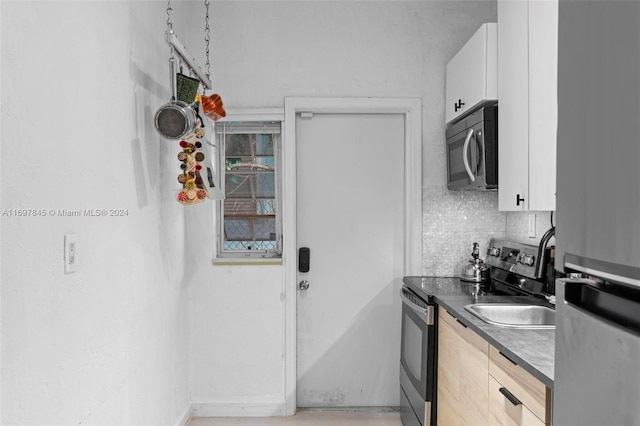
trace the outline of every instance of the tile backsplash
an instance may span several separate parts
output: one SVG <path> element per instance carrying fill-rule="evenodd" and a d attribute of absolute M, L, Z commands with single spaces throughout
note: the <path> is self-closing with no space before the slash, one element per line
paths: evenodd
<path fill-rule="evenodd" d="M 481 253 L 486 253 L 489 241 L 492 237 L 505 238 L 507 226 L 507 217 L 505 213 L 498 211 L 498 200 L 496 192 L 459 191 L 450 191 L 444 186 L 431 186 L 423 188 L 423 252 L 422 273 L 426 276 L 458 276 L 462 268 L 471 257 L 473 242 L 479 242 Z"/>
<path fill-rule="evenodd" d="M 471 257 L 473 242 L 479 242 L 481 257 L 486 258 L 485 254 L 491 238 L 502 238 L 528 244 L 537 245 L 544 234 L 551 226 L 551 212 L 502 212 L 498 210 L 498 201 L 497 192 L 451 191 L 442 186 L 428 186 L 423 188 L 423 249 L 422 274 L 426 276 L 458 276 L 462 268 Z M 536 237 L 531 239 L 528 235 L 529 215 L 535 215 L 536 225 Z"/>

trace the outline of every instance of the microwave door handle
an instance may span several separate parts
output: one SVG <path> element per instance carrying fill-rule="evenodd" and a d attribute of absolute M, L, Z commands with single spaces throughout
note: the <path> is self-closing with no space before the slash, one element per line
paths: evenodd
<path fill-rule="evenodd" d="M 475 176 L 477 177 L 480 173 L 482 169 L 482 165 L 484 156 L 484 142 L 481 133 L 477 133 L 475 139 L 475 150 L 474 150 L 476 157 L 474 161 L 475 167 Z"/>
<path fill-rule="evenodd" d="M 468 157 L 469 144 L 474 131 L 473 129 L 470 129 L 466 137 L 465 142 L 463 148 L 463 161 L 465 169 L 472 183 L 473 182 L 475 181 L 475 177 L 471 170 L 469 162 Z"/>
<path fill-rule="evenodd" d="M 480 159 L 478 146 L 479 144 L 479 140 L 478 135 L 481 134 L 477 132 L 472 136 L 472 140 L 470 142 L 470 149 L 469 147 L 470 155 L 470 166 L 472 166 L 472 170 L 473 176 L 477 178 L 479 171 L 479 161 Z"/>

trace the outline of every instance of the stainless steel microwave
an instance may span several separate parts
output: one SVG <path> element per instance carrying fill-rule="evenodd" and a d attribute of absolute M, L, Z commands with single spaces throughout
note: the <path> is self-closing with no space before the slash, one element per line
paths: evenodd
<path fill-rule="evenodd" d="M 449 190 L 494 190 L 498 188 L 498 109 L 497 104 L 483 107 L 448 127 L 446 133 L 446 141 L 448 186 Z"/>

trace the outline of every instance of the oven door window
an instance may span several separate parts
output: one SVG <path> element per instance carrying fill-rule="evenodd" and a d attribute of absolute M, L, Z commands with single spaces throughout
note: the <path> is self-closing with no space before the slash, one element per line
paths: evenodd
<path fill-rule="evenodd" d="M 404 332 L 404 338 L 402 351 L 406 372 L 413 378 L 420 378 L 423 376 L 422 353 L 424 331 L 408 316 L 404 316 L 404 322 L 403 326 Z"/>
<path fill-rule="evenodd" d="M 403 302 L 402 313 L 402 332 L 401 363 L 403 367 L 414 387 L 425 400 L 430 400 L 432 391 L 429 385 L 429 381 L 433 380 L 433 370 L 432 366 L 435 354 L 433 326 L 428 326 L 425 320 L 408 306 Z"/>

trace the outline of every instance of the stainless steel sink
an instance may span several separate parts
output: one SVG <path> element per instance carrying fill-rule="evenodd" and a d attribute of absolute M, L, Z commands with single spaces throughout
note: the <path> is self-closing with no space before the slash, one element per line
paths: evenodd
<path fill-rule="evenodd" d="M 464 306 L 466 310 L 487 323 L 498 326 L 515 328 L 542 329 L 555 328 L 555 310 L 544 306 L 536 305 L 512 303 L 478 303 Z"/>

